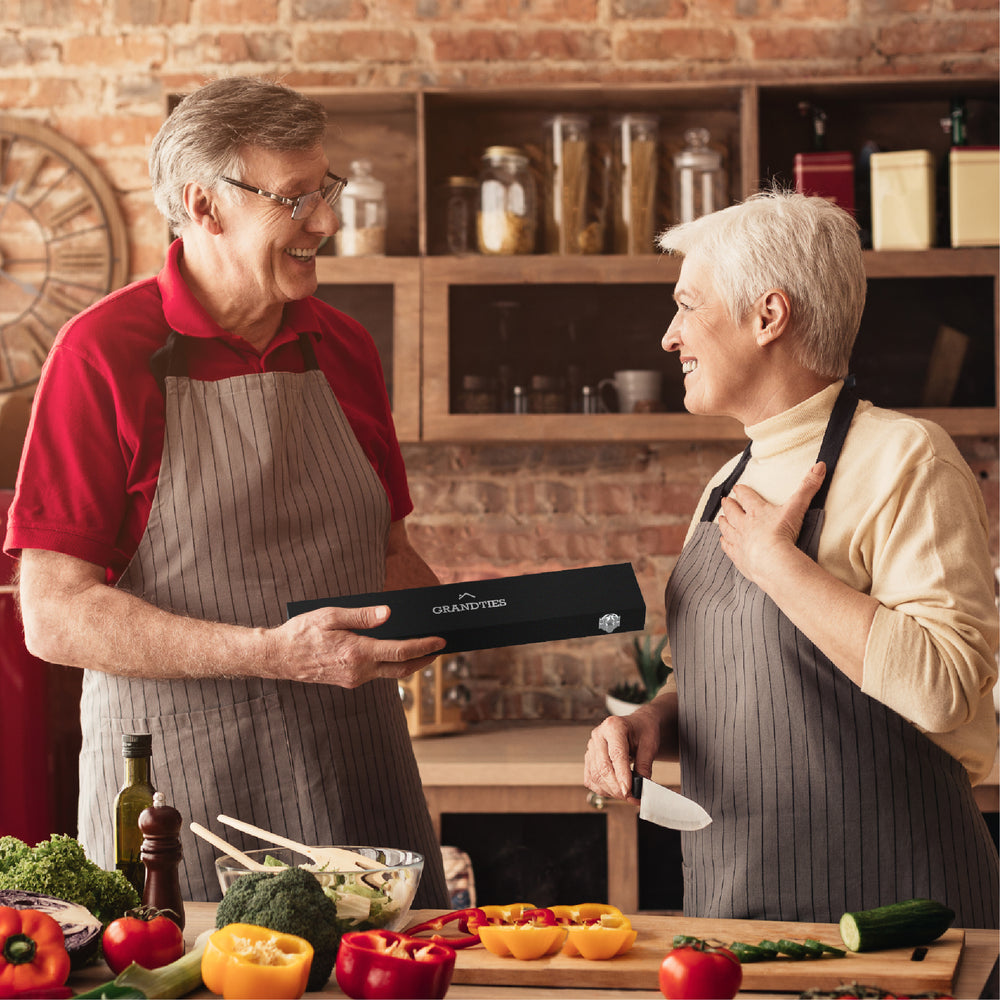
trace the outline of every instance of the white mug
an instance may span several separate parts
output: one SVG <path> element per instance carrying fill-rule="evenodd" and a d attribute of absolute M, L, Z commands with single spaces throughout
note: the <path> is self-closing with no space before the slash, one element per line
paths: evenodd
<path fill-rule="evenodd" d="M 614 377 L 602 379 L 598 384 L 598 393 L 602 409 L 607 413 L 608 409 L 604 397 L 604 387 L 609 386 L 613 387 L 617 395 L 618 411 L 622 413 L 632 413 L 639 407 L 644 410 L 655 410 L 660 408 L 662 377 L 662 372 L 654 370 L 622 370 L 614 373 Z"/>

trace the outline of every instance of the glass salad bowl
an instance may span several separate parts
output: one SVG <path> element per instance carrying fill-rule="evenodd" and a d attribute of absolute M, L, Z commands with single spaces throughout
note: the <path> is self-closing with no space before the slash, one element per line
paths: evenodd
<path fill-rule="evenodd" d="M 344 845 L 344 849 L 363 855 L 386 866 L 368 870 L 343 870 L 314 864 L 297 851 L 285 848 L 272 848 L 246 851 L 248 857 L 278 872 L 289 866 L 299 866 L 314 873 L 327 894 L 337 906 L 339 932 L 380 928 L 399 931 L 405 923 L 419 884 L 424 864 L 424 857 L 416 852 L 392 848 Z M 225 854 L 214 862 L 223 895 L 236 880 L 251 871 L 238 861 Z"/>

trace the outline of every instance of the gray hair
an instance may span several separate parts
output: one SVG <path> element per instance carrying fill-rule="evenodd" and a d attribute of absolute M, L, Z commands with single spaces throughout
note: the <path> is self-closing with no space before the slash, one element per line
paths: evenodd
<path fill-rule="evenodd" d="M 709 261 L 716 289 L 735 323 L 743 320 L 761 294 L 770 289 L 780 289 L 788 296 L 791 307 L 789 331 L 794 341 L 794 357 L 805 368 L 827 378 L 844 378 L 865 305 L 866 277 L 857 225 L 850 214 L 823 198 L 774 189 L 753 195 L 743 202 L 666 230 L 658 239 L 661 249 Z"/>
<path fill-rule="evenodd" d="M 230 77 L 208 83 L 184 98 L 164 122 L 153 142 L 150 152 L 150 173 L 155 204 L 175 232 L 181 232 L 191 220 L 183 204 L 184 187 L 192 181 L 208 189 L 214 189 L 223 175 L 242 180 L 242 151 L 253 147 L 282 152 L 312 150 L 322 143 L 327 123 L 326 111 L 319 103 L 281 84 L 253 77 Z"/>

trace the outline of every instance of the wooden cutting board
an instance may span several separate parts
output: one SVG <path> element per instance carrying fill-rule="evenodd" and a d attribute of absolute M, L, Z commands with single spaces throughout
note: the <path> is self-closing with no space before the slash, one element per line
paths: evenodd
<path fill-rule="evenodd" d="M 679 916 L 636 915 L 630 919 L 639 936 L 629 953 L 604 962 L 557 955 L 528 962 L 495 956 L 479 946 L 458 951 L 453 982 L 462 984 L 555 987 L 590 989 L 629 989 L 658 990 L 658 969 L 676 934 L 686 934 L 723 943 L 812 938 L 842 948 L 838 925 L 763 921 L 698 919 Z M 800 992 L 810 988 L 828 988 L 854 982 L 899 992 L 951 991 L 965 936 L 963 930 L 953 929 L 925 949 L 924 958 L 916 962 L 913 948 L 854 954 L 848 951 L 845 957 L 797 961 L 781 960 L 743 965 L 743 990 Z"/>

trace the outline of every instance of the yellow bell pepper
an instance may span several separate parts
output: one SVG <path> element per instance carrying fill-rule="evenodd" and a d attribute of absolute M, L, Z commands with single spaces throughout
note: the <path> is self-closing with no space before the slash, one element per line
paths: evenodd
<path fill-rule="evenodd" d="M 490 905 L 478 907 L 485 916 L 488 923 L 515 923 L 525 911 L 537 909 L 533 903 L 513 903 L 504 905 Z M 475 925 L 475 917 L 470 923 L 470 930 Z"/>
<path fill-rule="evenodd" d="M 570 925 L 567 929 L 567 938 L 562 950 L 564 955 L 579 955 L 588 960 L 605 960 L 627 952 L 634 944 L 637 934 L 626 917 L 616 917 L 612 915 L 608 915 L 592 923 Z"/>
<path fill-rule="evenodd" d="M 256 925 L 233 923 L 210 935 L 202 959 L 201 971 L 205 986 L 214 993 L 222 995 L 227 1000 L 254 1000 L 265 997 L 275 1000 L 297 1000 L 304 994 L 313 958 L 313 948 L 309 942 L 298 936 L 279 933 Z"/>
<path fill-rule="evenodd" d="M 520 903 L 503 906 L 490 906 L 482 907 L 488 923 L 474 927 L 470 921 L 470 930 L 475 930 L 486 949 L 495 955 L 525 960 L 533 960 L 558 952 L 566 938 L 566 928 L 557 923 L 551 909 L 535 908 L 530 904 Z"/>
<path fill-rule="evenodd" d="M 558 923 L 578 924 L 587 923 L 600 918 L 606 915 L 623 916 L 622 910 L 612 905 L 604 903 L 583 903 L 572 905 L 558 905 L 550 907 Z"/>
<path fill-rule="evenodd" d="M 569 956 L 579 956 L 593 960 L 604 960 L 626 952 L 632 947 L 637 936 L 629 921 L 618 908 L 609 904 L 595 903 L 584 903 L 572 906 L 564 905 L 551 907 L 559 923 L 567 927 L 567 937 L 562 949 L 563 954 Z"/>

